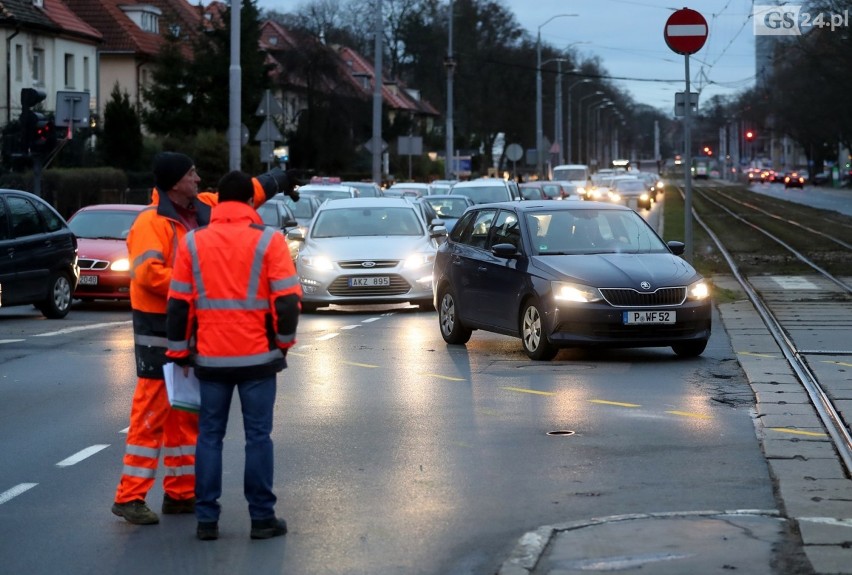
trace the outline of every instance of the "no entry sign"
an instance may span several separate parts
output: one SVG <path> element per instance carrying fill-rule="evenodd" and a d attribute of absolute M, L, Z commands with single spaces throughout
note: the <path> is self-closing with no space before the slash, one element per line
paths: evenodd
<path fill-rule="evenodd" d="M 670 49 L 679 54 L 684 55 L 693 54 L 702 48 L 707 38 L 708 28 L 705 18 L 698 12 L 687 8 L 683 8 L 674 12 L 667 20 L 664 30 L 664 38 Z"/>

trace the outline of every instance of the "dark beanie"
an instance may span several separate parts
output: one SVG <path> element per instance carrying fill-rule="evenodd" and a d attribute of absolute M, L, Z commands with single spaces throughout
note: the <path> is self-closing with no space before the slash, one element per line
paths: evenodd
<path fill-rule="evenodd" d="M 155 178 L 155 185 L 164 192 L 168 192 L 187 174 L 194 164 L 193 160 L 185 154 L 173 152 L 161 152 L 155 156 L 153 164 L 153 171 Z"/>
<path fill-rule="evenodd" d="M 234 170 L 223 176 L 219 182 L 218 187 L 218 197 L 220 202 L 229 201 L 237 201 L 246 203 L 254 196 L 254 190 L 252 177 L 238 170 Z"/>

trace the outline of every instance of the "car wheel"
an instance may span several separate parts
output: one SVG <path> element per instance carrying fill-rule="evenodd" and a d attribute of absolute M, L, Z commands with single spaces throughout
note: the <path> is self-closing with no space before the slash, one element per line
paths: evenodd
<path fill-rule="evenodd" d="M 62 272 L 57 272 L 51 276 L 49 287 L 48 297 L 43 301 L 35 305 L 47 319 L 60 319 L 65 317 L 69 312 L 72 301 L 72 293 L 71 284 L 66 274 Z"/>
<path fill-rule="evenodd" d="M 536 360 L 548 361 L 554 358 L 558 352 L 558 348 L 549 342 L 543 329 L 541 314 L 539 310 L 539 304 L 537 300 L 533 299 L 528 301 L 523 309 L 521 320 L 521 337 L 524 350 L 531 359 Z"/>
<path fill-rule="evenodd" d="M 449 344 L 464 344 L 468 342 L 472 334 L 472 330 L 465 327 L 461 322 L 458 316 L 457 300 L 452 290 L 448 288 L 443 288 L 440 293 L 438 301 L 439 301 L 438 316 L 441 334 L 444 340 Z"/>
<path fill-rule="evenodd" d="M 698 357 L 705 349 L 707 344 L 707 340 L 702 340 L 700 341 L 676 344 L 671 346 L 674 352 L 681 357 Z"/>
<path fill-rule="evenodd" d="M 319 307 L 318 304 L 301 301 L 301 313 L 312 313 L 316 312 L 317 308 Z"/>

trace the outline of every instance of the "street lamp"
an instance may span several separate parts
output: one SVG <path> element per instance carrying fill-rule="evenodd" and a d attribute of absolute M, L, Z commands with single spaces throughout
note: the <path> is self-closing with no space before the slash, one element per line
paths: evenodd
<path fill-rule="evenodd" d="M 541 51 L 541 28 L 556 18 L 565 17 L 575 17 L 579 14 L 558 14 L 551 17 L 542 24 L 538 26 L 537 31 L 536 52 L 537 56 L 536 69 L 536 140 L 537 172 L 540 177 L 543 170 L 543 141 L 542 96 Z"/>
<path fill-rule="evenodd" d="M 561 62 L 570 62 L 570 59 L 564 58 L 553 58 L 542 63 L 541 68 L 551 62 L 557 62 L 557 77 L 555 87 L 554 125 L 554 135 L 558 149 L 558 164 L 563 164 L 564 152 L 563 142 L 562 115 L 562 73 Z M 574 72 L 573 68 L 568 72 Z"/>
<path fill-rule="evenodd" d="M 602 157 L 604 156 L 602 143 L 603 139 L 603 131 L 601 117 L 601 111 L 610 108 L 614 108 L 615 104 L 610 100 L 607 99 L 593 106 L 594 112 L 594 127 L 592 131 L 592 138 L 594 145 L 595 160 L 606 159 Z"/>
<path fill-rule="evenodd" d="M 573 83 L 569 86 L 567 91 L 568 97 L 567 135 L 567 153 L 568 163 L 573 163 L 572 144 L 572 115 L 571 94 L 571 90 L 579 84 L 592 82 L 589 78 L 585 78 Z"/>
<path fill-rule="evenodd" d="M 453 103 L 453 77 L 455 66 L 455 62 L 453 56 L 453 0 L 450 0 L 448 11 L 448 51 L 444 63 L 447 73 L 447 105 L 445 135 L 446 154 L 445 167 L 445 179 L 449 180 L 452 179 L 455 155 L 454 148 Z"/>
<path fill-rule="evenodd" d="M 580 151 L 580 160 L 583 161 L 584 152 L 585 150 L 585 155 L 588 155 L 588 141 L 585 146 L 581 146 L 584 140 L 582 125 L 583 125 L 583 117 L 582 108 L 584 100 L 592 97 L 604 95 L 604 92 L 600 91 L 596 91 L 579 99 L 578 106 L 579 117 L 578 128 L 578 134 L 580 139 L 577 141 L 581 144 Z"/>

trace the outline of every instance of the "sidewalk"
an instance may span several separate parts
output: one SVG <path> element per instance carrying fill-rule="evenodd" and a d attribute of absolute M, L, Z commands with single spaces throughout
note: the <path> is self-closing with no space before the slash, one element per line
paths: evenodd
<path fill-rule="evenodd" d="M 806 395 L 756 311 L 746 299 L 718 306 L 720 315 L 741 366 L 756 396 L 756 431 L 774 479 L 779 510 L 720 510 L 615 516 L 544 526 L 522 536 L 499 570 L 497 575 L 559 575 L 619 572 L 638 572 L 659 575 L 702 575 L 711 573 L 823 575 L 852 573 L 852 480 L 845 477 L 842 465 L 827 436 L 820 433 L 822 426 Z M 733 291 L 741 291 L 733 277 L 713 277 L 714 283 Z M 788 430 L 804 430 L 799 434 L 778 432 Z"/>

